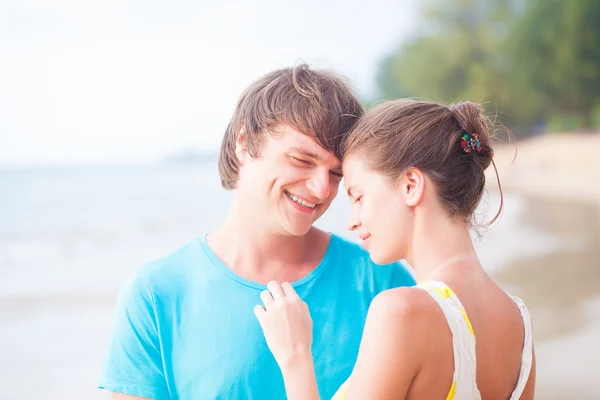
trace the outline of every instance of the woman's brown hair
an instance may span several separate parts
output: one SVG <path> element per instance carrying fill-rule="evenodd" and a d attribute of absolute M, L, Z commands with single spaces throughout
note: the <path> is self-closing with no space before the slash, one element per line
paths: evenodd
<path fill-rule="evenodd" d="M 345 141 L 343 147 L 344 156 L 353 153 L 361 156 L 370 168 L 394 179 L 411 167 L 418 168 L 429 176 L 436 186 L 439 199 L 453 217 L 459 216 L 472 223 L 472 217 L 483 195 L 485 187 L 485 171 L 493 161 L 494 152 L 491 143 L 495 128 L 490 119 L 486 116 L 482 106 L 468 101 L 448 106 L 431 102 L 403 99 L 384 103 L 367 112 L 353 129 Z M 467 152 L 461 147 L 461 139 L 466 133 L 470 139 L 477 132 L 481 148 Z M 497 220 L 503 209 L 503 197 L 497 170 L 495 170 L 500 190 L 501 202 L 498 212 L 488 225 Z"/>

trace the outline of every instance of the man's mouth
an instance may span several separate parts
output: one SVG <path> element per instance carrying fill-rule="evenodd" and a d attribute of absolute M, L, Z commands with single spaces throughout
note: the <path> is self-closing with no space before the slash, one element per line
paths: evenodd
<path fill-rule="evenodd" d="M 317 204 L 308 202 L 286 191 L 285 192 L 286 196 L 298 204 L 309 209 L 313 209 L 317 206 L 315 205 Z"/>

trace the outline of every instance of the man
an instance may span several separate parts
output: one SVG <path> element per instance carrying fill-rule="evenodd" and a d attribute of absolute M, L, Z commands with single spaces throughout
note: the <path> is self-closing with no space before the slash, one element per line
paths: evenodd
<path fill-rule="evenodd" d="M 236 191 L 228 216 L 221 227 L 162 259 L 144 266 L 120 296 L 110 347 L 100 387 L 113 392 L 113 399 L 285 399 L 285 391 L 280 371 L 267 346 L 253 312 L 268 281 L 291 282 L 303 300 L 308 303 L 314 322 L 314 359 L 322 398 L 329 398 L 350 374 L 355 361 L 369 304 L 377 293 L 391 287 L 415 284 L 412 276 L 400 265 L 375 266 L 361 247 L 311 226 L 329 206 L 337 193 L 341 175 L 339 150 L 341 141 L 363 113 L 361 106 L 345 82 L 332 72 L 311 70 L 306 64 L 272 72 L 257 80 L 243 93 L 224 137 L 219 162 L 219 171 L 224 188 Z"/>

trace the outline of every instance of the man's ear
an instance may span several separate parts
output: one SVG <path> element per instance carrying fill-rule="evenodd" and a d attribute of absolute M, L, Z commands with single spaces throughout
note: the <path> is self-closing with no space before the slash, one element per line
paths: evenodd
<path fill-rule="evenodd" d="M 400 181 L 400 189 L 407 205 L 413 207 L 419 204 L 423 197 L 425 182 L 425 177 L 422 171 L 416 168 L 409 168 L 404 174 Z"/>
<path fill-rule="evenodd" d="M 248 160 L 250 156 L 248 152 L 246 134 L 243 126 L 239 131 L 236 139 L 236 143 L 235 152 L 237 157 L 239 161 L 242 165 Z"/>

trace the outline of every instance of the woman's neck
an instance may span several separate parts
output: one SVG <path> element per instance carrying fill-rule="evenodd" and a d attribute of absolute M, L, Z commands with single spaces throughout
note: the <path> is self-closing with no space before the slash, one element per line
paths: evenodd
<path fill-rule="evenodd" d="M 474 264 L 479 265 L 476 252 L 469 231 L 469 227 L 466 222 L 453 219 L 445 215 L 428 215 L 424 213 L 415 217 L 415 223 L 411 242 L 407 252 L 407 261 L 414 268 L 418 282 L 433 280 L 445 269 L 456 264 Z"/>

